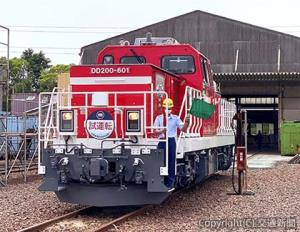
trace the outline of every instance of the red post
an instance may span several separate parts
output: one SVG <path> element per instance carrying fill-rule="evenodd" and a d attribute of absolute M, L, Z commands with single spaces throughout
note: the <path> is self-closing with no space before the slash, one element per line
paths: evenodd
<path fill-rule="evenodd" d="M 243 194 L 243 188 L 245 180 L 245 176 L 247 165 L 246 148 L 244 147 L 237 147 L 237 161 L 238 179 L 238 194 Z"/>
<path fill-rule="evenodd" d="M 245 171 L 247 166 L 247 165 L 246 148 L 244 147 L 237 147 L 237 170 L 240 171 Z"/>

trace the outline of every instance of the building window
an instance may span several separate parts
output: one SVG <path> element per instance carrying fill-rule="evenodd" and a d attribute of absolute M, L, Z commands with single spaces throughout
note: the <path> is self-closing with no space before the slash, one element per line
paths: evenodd
<path fill-rule="evenodd" d="M 245 98 L 240 98 L 240 104 L 256 104 L 269 105 L 267 104 L 271 105 L 278 104 L 278 98 L 276 97 L 277 98 L 267 97 L 243 97 Z"/>

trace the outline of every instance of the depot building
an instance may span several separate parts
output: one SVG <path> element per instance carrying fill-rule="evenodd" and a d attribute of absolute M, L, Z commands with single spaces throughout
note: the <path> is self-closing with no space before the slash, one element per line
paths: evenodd
<path fill-rule="evenodd" d="M 181 43 L 189 43 L 211 60 L 215 81 L 219 84 L 222 95 L 237 104 L 238 108 L 247 110 L 248 122 L 248 146 L 249 150 L 256 148 L 255 139 L 257 134 L 260 130 L 263 135 L 263 149 L 279 150 L 280 144 L 281 122 L 300 120 L 300 90 L 300 38 L 295 36 L 275 31 L 200 11 L 195 11 L 160 22 L 101 41 L 85 46 L 81 48 L 81 64 L 95 64 L 100 50 L 107 45 L 114 44 L 119 44 L 120 40 L 128 41 L 133 45 L 135 38 L 143 37 L 150 31 L 154 37 L 172 37 Z"/>

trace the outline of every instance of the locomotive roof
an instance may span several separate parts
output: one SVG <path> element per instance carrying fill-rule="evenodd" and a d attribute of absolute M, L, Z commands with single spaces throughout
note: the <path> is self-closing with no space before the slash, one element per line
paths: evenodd
<path fill-rule="evenodd" d="M 133 44 L 129 45 L 108 45 L 103 48 L 98 54 L 98 58 L 100 54 L 110 49 L 122 50 L 122 51 L 130 49 L 135 49 L 143 51 L 150 49 L 161 50 L 168 50 L 171 52 L 167 55 L 172 55 L 172 51 L 175 52 L 180 52 L 180 50 L 185 51 L 182 49 L 188 49 L 191 51 L 200 55 L 206 59 L 208 60 L 208 58 L 199 51 L 189 44 L 167 44 L 159 45 L 153 44 L 149 45 L 136 45 Z M 185 54 L 187 54 L 187 52 L 182 53 Z M 175 54 L 178 55 L 182 55 L 180 54 Z"/>

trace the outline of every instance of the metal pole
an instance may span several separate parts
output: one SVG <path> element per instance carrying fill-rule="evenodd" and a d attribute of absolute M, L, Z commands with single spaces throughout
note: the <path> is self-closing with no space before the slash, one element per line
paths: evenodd
<path fill-rule="evenodd" d="M 277 72 L 280 72 L 280 68 L 281 56 L 281 49 L 279 44 L 278 48 L 278 52 L 277 63 Z"/>
<path fill-rule="evenodd" d="M 242 194 L 242 175 L 243 171 L 238 171 L 238 194 Z"/>
<path fill-rule="evenodd" d="M 3 87 L 2 86 L 2 91 L 6 93 L 6 105 L 5 124 L 6 122 L 5 129 L 5 152 L 5 171 L 4 169 L 5 177 L 5 185 L 7 185 L 8 179 L 8 163 L 9 159 L 8 154 L 8 143 L 7 130 L 7 126 L 8 108 L 8 104 L 9 86 L 9 81 L 10 71 L 9 62 L 10 44 L 10 31 L 7 27 L 0 25 L 0 29 L 1 28 L 7 31 L 7 41 L 6 43 L 2 43 L 1 41 L 1 44 L 7 47 L 7 62 L 6 67 L 7 69 L 6 84 L 4 80 L 1 84 L 3 85 L 1 86 L 6 85 L 5 91 L 3 91 Z"/>
<path fill-rule="evenodd" d="M 7 185 L 8 181 L 8 144 L 7 129 L 7 124 L 6 124 L 6 128 L 5 139 L 5 149 L 6 147 L 5 152 L 5 185 Z M 6 123 L 7 123 L 7 114 L 6 116 Z"/>
<path fill-rule="evenodd" d="M 248 125 L 247 114 L 247 110 L 243 110 L 244 112 L 244 129 L 245 145 L 245 151 L 246 155 L 245 164 L 246 168 L 244 172 L 245 172 L 244 179 L 244 184 L 246 193 L 247 191 L 247 151 L 248 143 L 247 145 L 248 131 Z"/>
<path fill-rule="evenodd" d="M 247 132 L 248 126 L 247 115 L 247 111 L 245 110 L 243 110 L 244 114 L 244 135 L 245 145 L 246 155 L 247 153 L 247 144 L 248 130 Z"/>
<path fill-rule="evenodd" d="M 24 112 L 24 116 L 23 121 L 24 119 L 23 125 L 24 129 L 23 127 L 24 133 L 24 182 L 28 181 L 27 180 L 26 176 L 27 176 L 26 168 L 27 164 L 26 162 L 27 158 L 27 140 L 26 125 L 26 113 L 25 113 Z M 26 105 L 27 103 L 27 101 L 25 101 L 25 110 L 26 108 L 25 112 L 26 112 L 27 109 Z"/>
<path fill-rule="evenodd" d="M 237 49 L 236 54 L 235 61 L 235 65 L 234 72 L 237 72 L 238 63 L 239 55 L 239 49 Z"/>
<path fill-rule="evenodd" d="M 9 57 L 10 47 L 10 31 L 7 27 L 8 33 L 8 40 L 7 45 L 8 43 L 7 52 L 7 72 L 6 89 L 6 111 L 8 114 L 9 110 L 9 88 L 10 72 L 10 67 L 9 63 L 10 55 Z"/>

